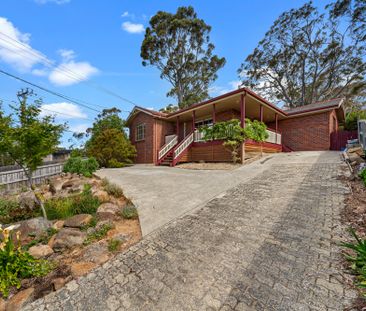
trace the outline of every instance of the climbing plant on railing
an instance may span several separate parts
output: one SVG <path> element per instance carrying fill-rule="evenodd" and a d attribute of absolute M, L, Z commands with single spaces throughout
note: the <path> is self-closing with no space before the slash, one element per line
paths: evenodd
<path fill-rule="evenodd" d="M 246 118 L 245 127 L 246 128 L 242 128 L 239 120 L 233 118 L 233 120 L 215 123 L 214 125 L 206 126 L 199 128 L 199 131 L 203 133 L 203 140 L 207 141 L 218 140 L 223 140 L 223 146 L 231 152 L 233 163 L 237 163 L 239 159 L 239 149 L 242 143 L 247 139 L 251 139 L 258 142 L 261 142 L 268 138 L 268 134 L 266 130 L 266 125 L 262 122 L 256 120 L 252 121 Z"/>

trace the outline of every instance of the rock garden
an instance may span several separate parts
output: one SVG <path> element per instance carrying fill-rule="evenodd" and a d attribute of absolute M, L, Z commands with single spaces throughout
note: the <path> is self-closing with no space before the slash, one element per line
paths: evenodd
<path fill-rule="evenodd" d="M 137 211 L 132 202 L 124 196 L 122 189 L 106 180 L 101 180 L 96 177 L 87 177 L 77 174 L 66 173 L 53 178 L 33 191 L 28 191 L 2 196 L 0 200 L 0 310 L 17 310 L 28 303 L 62 287 L 72 279 L 80 277 L 140 240 L 141 234 Z M 43 217 L 40 201 L 47 215 L 47 219 Z"/>

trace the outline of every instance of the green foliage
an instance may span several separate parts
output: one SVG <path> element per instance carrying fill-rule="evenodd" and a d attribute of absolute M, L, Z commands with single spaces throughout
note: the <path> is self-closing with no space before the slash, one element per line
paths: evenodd
<path fill-rule="evenodd" d="M 136 149 L 127 138 L 125 133 L 120 131 L 116 129 L 107 129 L 102 132 L 96 137 L 87 145 L 87 149 L 88 155 L 94 156 L 102 167 L 114 167 L 117 163 L 117 167 L 119 167 L 124 163 L 132 163 L 132 159 L 136 156 Z"/>
<path fill-rule="evenodd" d="M 364 102 L 366 87 L 365 76 L 366 72 L 365 53 L 365 44 L 353 36 L 350 28 L 345 28 L 341 20 L 329 19 L 326 14 L 321 14 L 317 8 L 313 6 L 312 2 L 307 2 L 302 7 L 284 12 L 278 17 L 254 50 L 245 60 L 238 72 L 243 80 L 243 85 L 251 88 L 266 98 L 271 98 L 274 102 L 283 103 L 288 107 L 296 107 L 338 97 L 347 97 L 347 102 L 354 104 Z M 339 2 L 352 2 L 349 0 L 339 0 Z M 355 0 L 361 2 L 365 0 Z"/>
<path fill-rule="evenodd" d="M 63 168 L 64 172 L 74 173 L 82 175 L 86 177 L 92 177 L 92 173 L 93 173 L 98 169 L 99 165 L 97 161 L 94 157 L 89 157 L 91 158 L 84 159 L 80 157 L 70 157 L 65 164 Z"/>
<path fill-rule="evenodd" d="M 0 241 L 0 293 L 5 297 L 8 297 L 10 288 L 14 286 L 19 289 L 21 286 L 21 280 L 26 278 L 42 276 L 46 275 L 52 268 L 51 264 L 44 260 L 38 260 L 34 258 L 28 253 L 22 250 L 18 242 L 16 246 L 10 236 L 10 231 L 6 229 L 0 230 L 2 237 Z M 17 240 L 20 238 L 17 235 Z"/>
<path fill-rule="evenodd" d="M 348 113 L 347 113 L 345 121 L 345 130 L 356 130 L 358 129 L 358 125 L 357 123 L 358 119 L 366 119 L 366 111 L 364 110 L 353 110 Z"/>
<path fill-rule="evenodd" d="M 21 208 L 17 202 L 13 200 L 9 200 L 5 198 L 0 198 L 0 223 L 7 224 L 27 219 L 34 217 L 37 215 L 37 211 L 26 210 Z"/>
<path fill-rule="evenodd" d="M 102 239 L 107 235 L 108 231 L 112 229 L 112 226 L 108 224 L 104 224 L 100 229 L 94 232 L 89 234 L 83 243 L 84 245 L 88 245 L 95 241 L 101 240 Z"/>
<path fill-rule="evenodd" d="M 19 105 L 15 106 L 10 106 L 14 113 L 7 116 L 6 117 L 0 106 L 0 155 L 4 155 L 11 158 L 15 162 L 21 166 L 28 178 L 29 187 L 32 182 L 32 174 L 43 161 L 43 158 L 55 151 L 65 127 L 64 125 L 58 125 L 54 124 L 54 118 L 50 116 L 40 117 L 42 101 L 38 98 L 31 104 L 27 102 L 28 98 L 33 95 L 29 90 L 18 93 Z"/>
<path fill-rule="evenodd" d="M 357 286 L 362 288 L 366 288 L 366 240 L 361 240 L 357 235 L 353 229 L 350 229 L 351 235 L 355 238 L 356 242 L 354 243 L 343 243 L 340 245 L 351 250 L 354 252 L 354 256 L 350 255 L 346 255 L 346 258 L 351 264 L 350 268 L 357 277 Z"/>
<path fill-rule="evenodd" d="M 127 206 L 123 208 L 121 212 L 121 216 L 125 219 L 137 219 L 138 217 L 138 213 L 137 209 L 133 206 L 131 205 L 127 205 Z"/>
<path fill-rule="evenodd" d="M 223 145 L 230 151 L 232 155 L 233 163 L 236 163 L 239 159 L 238 155 L 239 153 L 239 148 L 243 142 L 247 139 L 251 139 L 255 141 L 262 142 L 268 137 L 268 133 L 266 131 L 266 125 L 262 122 L 256 120 L 252 121 L 246 118 L 245 128 L 242 128 L 239 120 L 233 118 L 233 120 L 221 122 L 218 122 L 211 126 L 206 126 L 199 129 L 204 134 L 203 139 L 207 141 L 212 140 L 224 140 Z"/>
<path fill-rule="evenodd" d="M 362 170 L 359 174 L 359 175 L 361 178 L 365 186 L 366 186 L 366 168 Z"/>
<path fill-rule="evenodd" d="M 160 109 L 159 111 L 165 113 L 171 113 L 175 112 L 179 110 L 179 107 L 175 105 L 171 104 L 169 104 L 165 107 Z"/>
<path fill-rule="evenodd" d="M 114 252 L 118 251 L 122 243 L 120 240 L 115 239 L 111 239 L 110 241 L 109 239 L 108 245 L 108 249 L 110 252 Z"/>
<path fill-rule="evenodd" d="M 50 227 L 52 228 L 49 228 L 39 237 L 33 240 L 27 244 L 23 246 L 22 247 L 23 250 L 28 251 L 30 247 L 31 247 L 38 244 L 47 244 L 53 235 L 54 235 L 58 232 L 57 229 Z"/>
<path fill-rule="evenodd" d="M 87 224 L 81 227 L 81 228 L 82 231 L 86 231 L 87 229 L 96 227 L 97 223 L 97 221 L 96 217 L 92 217 L 91 221 Z"/>
<path fill-rule="evenodd" d="M 107 110 L 103 110 L 102 114 L 98 115 L 94 123 L 92 128 L 88 129 L 88 131 L 91 136 L 85 146 L 87 155 L 95 157 L 101 167 L 122 167 L 126 164 L 130 164 L 136 155 L 136 150 L 135 148 L 128 139 L 124 129 L 125 122 L 120 118 L 118 114 L 120 110 L 114 108 Z"/>
<path fill-rule="evenodd" d="M 98 198 L 92 195 L 91 189 L 90 185 L 86 184 L 82 193 L 74 195 L 69 197 L 63 198 L 53 198 L 45 202 L 45 207 L 48 216 L 50 220 L 57 219 L 65 219 L 78 214 L 95 214 L 100 204 Z"/>
<path fill-rule="evenodd" d="M 113 196 L 117 198 L 119 198 L 123 196 L 123 191 L 121 187 L 113 183 L 110 183 L 107 181 L 108 182 L 103 185 L 104 189 L 108 194 Z"/>
<path fill-rule="evenodd" d="M 208 98 L 208 89 L 211 83 L 217 79 L 217 71 L 225 65 L 225 58 L 220 58 L 212 53 L 215 47 L 210 41 L 209 35 L 212 28 L 202 20 L 198 18 L 192 6 L 186 7 L 179 7 L 175 14 L 162 11 L 157 12 L 150 20 L 150 27 L 146 28 L 145 36 L 141 48 L 141 55 L 144 66 L 151 65 L 157 67 L 161 72 L 160 77 L 171 83 L 172 88 L 166 95 L 176 97 L 180 108 L 186 107 L 205 99 Z"/>

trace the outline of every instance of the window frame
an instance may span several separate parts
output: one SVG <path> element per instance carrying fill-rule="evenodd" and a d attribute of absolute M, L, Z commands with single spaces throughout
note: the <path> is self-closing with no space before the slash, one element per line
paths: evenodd
<path fill-rule="evenodd" d="M 140 123 L 136 125 L 135 140 L 136 142 L 140 141 L 144 141 L 146 136 L 146 124 L 144 123 Z"/>

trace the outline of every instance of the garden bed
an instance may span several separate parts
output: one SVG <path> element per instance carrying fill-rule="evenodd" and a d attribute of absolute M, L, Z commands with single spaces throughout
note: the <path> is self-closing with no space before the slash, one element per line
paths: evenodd
<path fill-rule="evenodd" d="M 19 277 L 20 281 L 19 288 L 9 285 L 9 293 L 0 293 L 0 310 L 6 307 L 16 311 L 30 302 L 60 288 L 73 279 L 81 276 L 109 260 L 118 253 L 124 251 L 141 239 L 141 231 L 137 211 L 132 202 L 124 196 L 121 188 L 106 181 L 94 177 L 90 178 L 68 173 L 61 176 L 50 179 L 48 183 L 39 187 L 36 191 L 37 195 L 43 198 L 49 221 L 42 218 L 42 213 L 32 197 L 32 192 L 21 193 L 13 197 L 1 198 L 0 203 L 0 222 L 5 228 L 13 224 L 15 228 L 11 231 L 11 240 L 17 245 L 16 233 L 18 231 L 20 244 L 19 253 L 29 253 L 34 259 L 48 264 L 51 268 L 41 275 L 34 277 Z"/>

